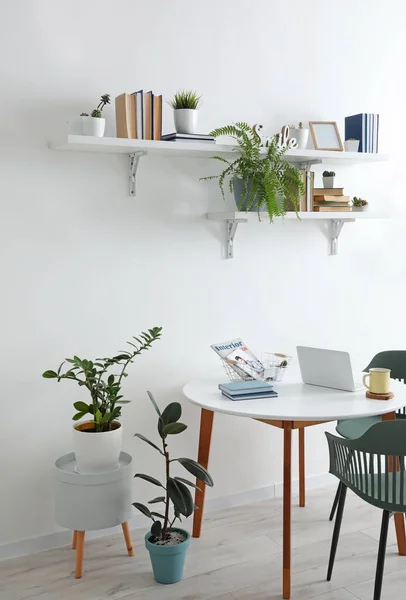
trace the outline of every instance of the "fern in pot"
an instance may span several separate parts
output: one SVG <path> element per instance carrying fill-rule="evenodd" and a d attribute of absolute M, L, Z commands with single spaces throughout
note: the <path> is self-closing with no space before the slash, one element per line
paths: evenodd
<path fill-rule="evenodd" d="M 113 357 L 99 358 L 94 360 L 82 359 L 76 355 L 72 358 L 65 359 L 56 371 L 48 370 L 43 373 L 43 377 L 47 379 L 54 379 L 58 381 L 69 380 L 88 390 L 91 398 L 90 403 L 79 401 L 74 402 L 75 413 L 72 420 L 76 422 L 73 429 L 73 445 L 78 471 L 82 473 L 98 473 L 110 471 L 116 469 L 118 464 L 122 445 L 122 427 L 119 421 L 122 405 L 128 403 L 120 392 L 124 378 L 128 376 L 127 369 L 137 356 L 151 347 L 152 343 L 160 338 L 162 327 L 155 327 L 134 337 L 129 343 L 130 349 L 121 351 Z M 80 421 L 89 414 L 91 419 Z"/>
<path fill-rule="evenodd" d="M 224 200 L 226 185 L 234 194 L 238 210 L 257 211 L 266 210 L 271 222 L 275 217 L 285 215 L 287 210 L 298 212 L 299 198 L 306 191 L 299 171 L 284 158 L 287 148 L 280 148 L 276 136 L 272 138 L 266 148 L 261 147 L 261 141 L 252 128 L 245 122 L 238 123 L 212 130 L 211 135 L 215 137 L 226 136 L 232 137 L 238 143 L 235 151 L 238 156 L 234 161 L 230 161 L 220 156 L 213 156 L 214 159 L 226 164 L 222 172 L 218 175 L 201 178 L 205 180 L 218 179 L 220 189 Z"/>
<path fill-rule="evenodd" d="M 139 502 L 134 502 L 133 506 L 152 521 L 151 529 L 145 536 L 145 544 L 150 555 L 154 576 L 157 582 L 165 584 L 178 582 L 182 577 L 186 553 L 190 543 L 190 536 L 189 532 L 179 527 L 174 526 L 176 522 L 191 516 L 196 508 L 189 488 L 198 488 L 194 483 L 185 478 L 173 475 L 172 467 L 177 464 L 181 465 L 186 471 L 198 480 L 211 487 L 213 486 L 213 481 L 206 469 L 192 459 L 186 458 L 171 458 L 168 449 L 168 441 L 169 437 L 183 432 L 188 427 L 180 421 L 182 410 L 181 405 L 177 402 L 171 403 L 161 412 L 151 393 L 147 392 L 158 417 L 157 427 L 160 440 L 160 447 L 139 433 L 134 435 L 155 449 L 162 457 L 165 475 L 163 483 L 147 474 L 137 473 L 135 477 L 146 481 L 162 490 L 161 494 L 148 502 L 151 508 Z M 152 509 L 156 505 L 163 506 L 160 512 Z"/>

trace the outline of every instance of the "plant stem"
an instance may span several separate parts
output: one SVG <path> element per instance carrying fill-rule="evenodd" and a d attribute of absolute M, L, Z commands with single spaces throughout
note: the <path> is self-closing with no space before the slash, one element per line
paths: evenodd
<path fill-rule="evenodd" d="M 163 448 L 165 456 L 166 466 L 166 493 L 165 508 L 165 512 L 164 525 L 162 533 L 163 540 L 165 540 L 167 535 L 169 520 L 169 498 L 168 485 L 168 481 L 170 474 L 170 463 L 169 454 L 167 450 L 167 445 L 163 439 Z"/>

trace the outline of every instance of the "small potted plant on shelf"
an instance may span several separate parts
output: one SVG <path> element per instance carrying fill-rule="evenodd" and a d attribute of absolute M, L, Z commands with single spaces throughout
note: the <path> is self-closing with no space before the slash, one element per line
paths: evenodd
<path fill-rule="evenodd" d="M 297 149 L 305 149 L 307 148 L 309 133 L 309 129 L 303 127 L 303 123 L 299 122 L 298 128 L 294 125 L 290 125 L 290 137 L 295 138 L 298 144 Z"/>
<path fill-rule="evenodd" d="M 200 108 L 202 101 L 202 97 L 192 90 L 180 90 L 174 94 L 173 98 L 168 101 L 169 105 L 174 109 L 174 122 L 176 133 L 192 134 L 197 133 L 198 115 L 198 109 Z"/>
<path fill-rule="evenodd" d="M 361 198 L 357 197 L 353 197 L 352 202 L 352 211 L 362 211 L 366 210 L 368 206 L 368 202 L 365 200 Z"/>
<path fill-rule="evenodd" d="M 216 129 L 210 133 L 216 138 L 222 136 L 230 136 L 236 140 L 237 144 L 236 152 L 237 158 L 231 162 L 220 156 L 211 157 L 227 165 L 220 174 L 202 178 L 204 180 L 218 179 L 219 185 L 224 200 L 225 198 L 225 186 L 228 179 L 228 189 L 234 194 L 238 210 L 251 211 L 257 211 L 266 210 L 271 221 L 277 216 L 284 216 L 287 210 L 294 210 L 297 214 L 300 195 L 304 194 L 305 188 L 299 171 L 284 158 L 287 147 L 279 148 L 276 136 L 270 139 L 267 148 L 261 147 L 261 140 L 247 123 L 240 122 Z"/>
<path fill-rule="evenodd" d="M 153 521 L 151 529 L 145 536 L 145 545 L 149 552 L 155 580 L 164 584 L 175 583 L 182 578 L 186 552 L 190 543 L 190 535 L 186 530 L 174 526 L 176 520 L 181 521 L 182 516 L 186 518 L 192 515 L 196 507 L 189 487 L 198 489 L 195 483 L 181 477 L 174 476 L 171 471 L 172 466 L 177 463 L 183 467 L 194 477 L 212 488 L 214 482 L 206 469 L 192 459 L 186 458 L 170 458 L 168 447 L 168 436 L 182 433 L 188 427 L 180 421 L 182 413 L 181 405 L 177 402 L 171 403 L 161 412 L 151 393 L 147 392 L 158 416 L 158 432 L 161 439 L 161 448 L 138 432 L 135 436 L 150 445 L 162 455 L 165 468 L 165 478 L 164 483 L 146 474 L 137 473 L 134 477 L 142 479 L 162 489 L 162 494 L 149 501 L 149 505 L 163 504 L 162 512 L 155 512 L 143 504 L 134 501 L 133 506 Z"/>
<path fill-rule="evenodd" d="M 75 355 L 73 358 L 67 358 L 59 367 L 57 371 L 48 370 L 43 373 L 43 377 L 47 379 L 55 379 L 59 382 L 63 379 L 72 380 L 89 391 L 92 400 L 89 404 L 83 401 L 76 401 L 73 405 L 76 411 L 72 420 L 77 421 L 89 414 L 91 419 L 75 424 L 73 430 L 73 443 L 76 462 L 78 471 L 82 473 L 95 473 L 106 472 L 117 468 L 122 445 L 122 427 L 118 420 L 121 415 L 121 405 L 128 403 L 120 393 L 123 379 L 128 376 L 127 369 L 136 356 L 149 349 L 152 343 L 160 338 L 162 327 L 155 327 L 133 338 L 134 342 L 127 342 L 131 347 L 130 351 L 125 350 L 110 358 L 100 358 L 93 360 L 82 359 Z M 66 368 L 62 370 L 66 362 Z"/>
<path fill-rule="evenodd" d="M 83 135 L 90 136 L 99 137 L 103 137 L 105 129 L 105 118 L 102 117 L 102 112 L 105 106 L 111 103 L 110 96 L 109 94 L 105 94 L 101 96 L 101 99 L 97 107 L 92 112 L 90 117 L 88 113 L 81 113 L 81 130 Z"/>
<path fill-rule="evenodd" d="M 359 150 L 359 140 L 358 140 L 354 138 L 350 138 L 344 142 L 345 151 L 348 152 L 358 152 Z"/>
<path fill-rule="evenodd" d="M 327 170 L 323 172 L 323 187 L 326 188 L 334 188 L 334 182 L 335 172 Z"/>

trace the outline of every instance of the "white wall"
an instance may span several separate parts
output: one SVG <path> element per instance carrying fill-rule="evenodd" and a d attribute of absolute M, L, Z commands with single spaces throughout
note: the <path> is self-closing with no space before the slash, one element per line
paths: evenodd
<path fill-rule="evenodd" d="M 349 349 L 359 370 L 380 349 L 405 348 L 404 296 L 405 292 L 404 180 L 404 104 L 405 8 L 403 0 L 322 0 L 188 1 L 88 0 L 79 4 L 61 0 L 16 0 L 1 12 L 0 41 L 1 130 L 0 143 L 2 315 L 0 453 L 0 544 L 58 532 L 52 516 L 52 472 L 54 459 L 70 450 L 72 402 L 86 396 L 71 384 L 44 381 L 40 374 L 74 353 L 90 357 L 119 350 L 131 335 L 153 325 L 163 325 L 163 339 L 135 363 L 126 384 L 126 395 L 134 401 L 124 409 L 125 449 L 134 455 L 136 469 L 160 475 L 158 456 L 131 437 L 136 430 L 154 436 L 155 418 L 144 391 L 151 388 L 162 405 L 180 398 L 189 430 L 173 442 L 174 451 L 195 457 L 200 412 L 181 398 L 182 383 L 216 369 L 217 361 L 208 344 L 240 335 L 256 350 L 275 350 L 294 354 L 296 343 Z M 271 226 L 255 222 L 239 227 L 235 260 L 222 259 L 220 225 L 205 221 L 204 213 L 224 209 L 216 184 L 201 183 L 198 178 L 214 172 L 215 165 L 203 160 L 142 159 L 136 199 L 127 195 L 127 161 L 123 156 L 49 152 L 47 142 L 64 129 L 64 122 L 93 107 L 100 94 L 130 92 L 143 87 L 168 97 L 180 87 L 194 87 L 205 96 L 200 116 L 201 132 L 237 120 L 264 124 L 267 133 L 274 133 L 285 123 L 313 120 L 336 120 L 343 134 L 343 116 L 360 112 L 381 113 L 381 150 L 392 154 L 390 164 L 339 169 L 336 182 L 352 194 L 368 197 L 373 210 L 391 210 L 393 220 L 361 222 L 344 226 L 338 257 L 327 256 L 327 242 L 317 224 L 293 222 Z M 253 422 L 217 416 L 210 465 L 216 484 L 208 498 L 223 497 L 281 482 L 281 432 Z M 327 456 L 323 426 L 308 431 L 307 466 L 309 477 L 327 472 Z M 150 490 L 140 482 L 134 491 L 134 499 L 147 499 Z M 171 110 L 164 106 L 164 131 L 172 131 Z M 113 108 L 107 109 L 108 134 L 114 132 Z"/>

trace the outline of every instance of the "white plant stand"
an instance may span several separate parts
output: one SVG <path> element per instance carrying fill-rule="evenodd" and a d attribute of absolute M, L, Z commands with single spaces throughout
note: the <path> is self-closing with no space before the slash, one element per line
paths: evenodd
<path fill-rule="evenodd" d="M 72 548 L 76 550 L 76 561 L 75 578 L 82 578 L 85 532 L 91 530 L 100 530 L 121 525 L 123 532 L 129 556 L 133 556 L 134 552 L 128 523 L 132 514 L 131 496 L 132 474 L 132 457 L 128 454 L 122 451 L 118 469 L 110 472 L 99 474 L 81 474 L 76 472 L 76 463 L 74 453 L 70 453 L 59 458 L 55 464 L 55 516 L 58 524 L 73 531 Z"/>

